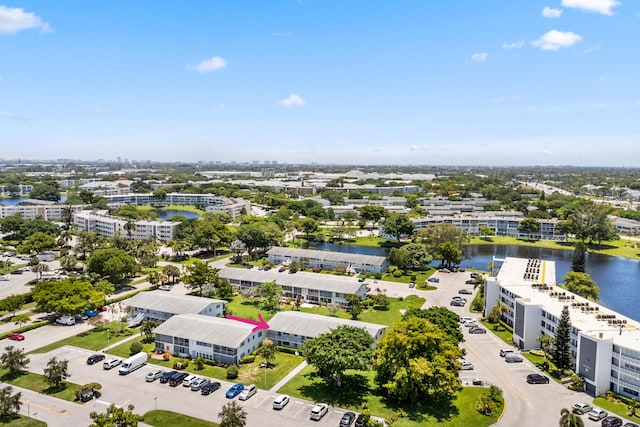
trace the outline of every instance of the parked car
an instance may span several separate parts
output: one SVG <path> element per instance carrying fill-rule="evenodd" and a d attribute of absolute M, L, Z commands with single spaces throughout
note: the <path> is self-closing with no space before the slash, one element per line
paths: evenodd
<path fill-rule="evenodd" d="M 581 415 L 587 413 L 589 413 L 593 408 L 590 404 L 581 402 L 579 403 L 575 403 L 572 408 L 574 413 L 580 414 Z"/>
<path fill-rule="evenodd" d="M 362 413 L 359 413 L 357 417 L 354 424 L 354 427 L 364 427 L 364 418 Z"/>
<path fill-rule="evenodd" d="M 192 381 L 190 387 L 191 391 L 198 391 L 204 386 L 209 383 L 211 381 L 205 378 L 197 378 L 196 380 Z"/>
<path fill-rule="evenodd" d="M 415 288 L 415 283 L 411 282 L 410 284 L 409 282 L 409 288 Z"/>
<path fill-rule="evenodd" d="M 234 398 L 239 394 L 241 393 L 244 388 L 243 384 L 237 383 L 239 384 L 234 384 L 232 387 L 227 390 L 226 395 L 225 393 L 226 398 L 230 399 Z"/>
<path fill-rule="evenodd" d="M 88 387 L 86 388 L 81 390 L 80 395 L 79 393 L 79 398 L 81 402 L 87 402 L 93 399 L 96 393 L 95 389 L 92 387 Z"/>
<path fill-rule="evenodd" d="M 109 358 L 103 362 L 103 369 L 105 370 L 109 370 L 121 364 L 121 359 L 113 358 Z"/>
<path fill-rule="evenodd" d="M 340 427 L 349 427 L 354 421 L 356 417 L 355 413 L 350 411 L 346 411 L 343 415 L 340 421 Z"/>
<path fill-rule="evenodd" d="M 469 279 L 465 281 L 465 284 L 472 285 L 474 285 L 476 283 L 474 279 Z"/>
<path fill-rule="evenodd" d="M 480 274 L 475 272 L 471 272 L 473 273 L 470 273 L 470 277 L 473 279 L 479 276 L 480 276 Z"/>
<path fill-rule="evenodd" d="M 221 388 L 221 383 L 219 382 L 210 382 L 207 384 L 203 385 L 200 389 L 201 395 L 208 395 Z"/>
<path fill-rule="evenodd" d="M 539 374 L 529 374 L 526 379 L 528 384 L 548 384 L 550 379 L 546 376 Z"/>
<path fill-rule="evenodd" d="M 87 362 L 88 365 L 92 365 L 102 361 L 105 359 L 105 355 L 103 354 L 95 354 L 88 357 Z"/>
<path fill-rule="evenodd" d="M 483 385 L 483 382 L 481 378 L 476 378 L 478 377 L 474 378 L 473 377 L 472 384 L 475 385 L 479 386 Z"/>
<path fill-rule="evenodd" d="M 452 299 L 455 300 L 462 301 L 466 303 L 467 301 L 467 299 L 463 297 L 459 296 L 453 296 Z"/>
<path fill-rule="evenodd" d="M 452 272 L 448 269 L 446 268 L 442 268 L 438 270 L 439 272 L 444 273 L 450 273 Z"/>
<path fill-rule="evenodd" d="M 472 318 L 467 316 L 461 316 L 460 319 L 460 323 L 471 322 L 471 321 L 475 322 L 476 321 Z"/>
<path fill-rule="evenodd" d="M 193 382 L 198 379 L 200 379 L 195 375 L 188 375 L 188 376 L 184 378 L 182 382 L 182 386 L 186 387 L 190 387 L 192 383 Z"/>
<path fill-rule="evenodd" d="M 243 389 L 239 395 L 239 400 L 247 400 L 253 396 L 257 393 L 257 388 L 254 384 L 250 384 Z"/>
<path fill-rule="evenodd" d="M 86 316 L 90 318 L 90 317 L 94 317 L 98 315 L 98 313 L 94 310 L 86 310 L 82 313 Z"/>
<path fill-rule="evenodd" d="M 287 395 L 278 395 L 274 400 L 273 405 L 273 409 L 280 410 L 284 408 L 289 402 L 291 398 Z"/>
<path fill-rule="evenodd" d="M 0 275 L 0 281 L 8 281 L 10 280 L 10 276 L 6 275 L 2 275 L 1 277 Z"/>
<path fill-rule="evenodd" d="M 472 370 L 474 369 L 474 365 L 472 363 L 465 360 L 460 360 L 461 368 L 459 369 L 464 370 Z"/>
<path fill-rule="evenodd" d="M 18 269 L 11 271 L 10 274 L 19 275 L 19 274 L 23 274 L 23 271 L 19 269 Z"/>
<path fill-rule="evenodd" d="M 450 303 L 451 306 L 456 306 L 463 307 L 465 306 L 465 302 L 458 300 L 453 299 Z"/>
<path fill-rule="evenodd" d="M 624 424 L 623 427 L 640 427 L 638 424 L 630 422 L 628 422 Z"/>
<path fill-rule="evenodd" d="M 365 282 L 366 278 L 364 277 L 362 277 L 358 279 L 358 282 L 362 283 Z"/>
<path fill-rule="evenodd" d="M 598 408 L 594 408 L 588 413 L 588 417 L 590 420 L 599 421 L 607 417 L 608 416 L 608 412 L 602 409 Z"/>
<path fill-rule="evenodd" d="M 505 356 L 505 361 L 508 363 L 518 363 L 523 362 L 523 357 L 518 354 L 514 353 L 510 353 Z"/>
<path fill-rule="evenodd" d="M 469 333 L 472 334 L 485 334 L 487 333 L 486 329 L 477 326 L 469 328 Z"/>
<path fill-rule="evenodd" d="M 9 334 L 8 337 L 10 340 L 21 341 L 25 339 L 25 336 L 21 334 L 16 332 L 13 332 Z"/>
<path fill-rule="evenodd" d="M 167 291 L 171 291 L 172 288 L 171 285 L 163 284 L 165 285 L 160 285 L 158 289 L 160 290 Z"/>
<path fill-rule="evenodd" d="M 185 372 L 177 372 L 170 378 L 169 379 L 169 385 L 172 387 L 176 387 L 182 383 L 182 382 L 189 374 Z"/>
<path fill-rule="evenodd" d="M 150 371 L 145 377 L 146 382 L 152 382 L 160 378 L 161 378 L 164 373 L 164 371 L 157 369 L 153 369 L 155 370 Z"/>
<path fill-rule="evenodd" d="M 606 416 L 602 421 L 601 427 L 622 427 L 623 423 L 622 419 L 618 417 L 614 416 Z"/>
<path fill-rule="evenodd" d="M 147 362 L 148 357 L 146 352 L 139 352 L 131 356 L 123 361 L 119 369 L 119 375 L 126 375 L 145 365 Z"/>
<path fill-rule="evenodd" d="M 57 319 L 56 318 L 56 323 L 67 326 L 75 325 L 76 321 L 75 317 L 71 316 L 62 316 Z"/>
<path fill-rule="evenodd" d="M 469 289 L 464 288 L 462 289 L 461 289 L 457 292 L 460 294 L 472 295 L 473 293 L 473 291 Z"/>
<path fill-rule="evenodd" d="M 514 353 L 515 351 L 512 349 L 501 349 L 500 351 L 500 355 L 501 357 L 505 357 L 506 355 L 510 353 Z"/>
<path fill-rule="evenodd" d="M 310 419 L 316 421 L 318 421 L 322 419 L 328 412 L 329 407 L 327 404 L 323 403 L 316 403 L 312 409 L 310 413 Z"/>
<path fill-rule="evenodd" d="M 160 378 L 160 383 L 168 383 L 170 379 L 173 375 L 177 373 L 177 371 L 165 371 Z"/>
<path fill-rule="evenodd" d="M 439 279 L 438 277 L 434 277 L 432 276 L 433 277 L 429 277 L 427 281 L 430 282 L 435 283 L 439 283 Z"/>

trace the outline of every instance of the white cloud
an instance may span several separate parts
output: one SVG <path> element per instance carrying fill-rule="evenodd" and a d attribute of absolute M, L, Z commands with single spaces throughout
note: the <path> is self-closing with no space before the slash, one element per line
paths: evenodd
<path fill-rule="evenodd" d="M 524 45 L 524 41 L 520 41 L 509 43 L 503 43 L 502 46 L 503 48 L 508 50 L 515 49 L 519 49 L 523 47 Z"/>
<path fill-rule="evenodd" d="M 279 101 L 277 103 L 283 107 L 288 108 L 296 106 L 301 106 L 306 104 L 306 101 L 302 98 L 296 94 L 293 93 L 288 97 Z"/>
<path fill-rule="evenodd" d="M 562 15 L 563 11 L 564 10 L 547 7 L 544 7 L 542 11 L 542 15 L 543 17 L 553 19 L 558 18 Z"/>
<path fill-rule="evenodd" d="M 580 9 L 586 11 L 598 13 L 604 15 L 613 15 L 612 7 L 613 8 L 621 4 L 621 3 L 615 0 L 562 0 L 561 4 L 565 7 L 570 8 L 575 8 Z"/>
<path fill-rule="evenodd" d="M 22 30 L 31 29 L 40 29 L 41 32 L 47 32 L 51 31 L 49 24 L 45 22 L 38 16 L 33 13 L 26 12 L 20 8 L 10 8 L 0 5 L 0 34 L 14 34 Z"/>
<path fill-rule="evenodd" d="M 579 42 L 583 37 L 579 35 L 571 32 L 565 32 L 554 30 L 552 30 L 542 35 L 538 40 L 533 41 L 531 44 L 535 47 L 539 47 L 541 50 L 556 51 L 562 48 L 570 47 Z"/>
<path fill-rule="evenodd" d="M 475 53 L 471 55 L 471 59 L 476 62 L 485 62 L 488 58 L 488 53 L 484 52 L 478 52 L 480 53 Z"/>
<path fill-rule="evenodd" d="M 428 146 L 422 146 L 414 144 L 409 146 L 409 151 L 413 152 L 424 151 L 430 151 L 431 149 L 431 147 L 427 145 Z"/>
<path fill-rule="evenodd" d="M 205 73 L 214 72 L 223 69 L 227 68 L 227 61 L 221 57 L 217 56 L 213 57 L 202 61 L 192 69 L 200 73 Z"/>
<path fill-rule="evenodd" d="M 22 115 L 4 111 L 0 111 L 0 119 L 7 119 L 21 121 L 27 121 L 28 119 L 27 117 L 23 116 Z"/>

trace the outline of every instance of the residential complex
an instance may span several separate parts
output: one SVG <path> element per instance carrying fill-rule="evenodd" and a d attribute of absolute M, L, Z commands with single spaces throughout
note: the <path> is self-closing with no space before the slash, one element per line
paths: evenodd
<path fill-rule="evenodd" d="M 274 264 L 287 264 L 293 261 L 298 261 L 302 267 L 309 268 L 317 267 L 328 270 L 334 270 L 339 266 L 344 266 L 348 271 L 360 273 L 371 273 L 384 272 L 389 266 L 388 261 L 386 257 L 380 256 L 345 253 L 282 247 L 272 247 L 267 253 L 270 262 Z"/>
<path fill-rule="evenodd" d="M 269 322 L 269 328 L 267 337 L 273 341 L 275 345 L 292 348 L 299 348 L 306 340 L 328 332 L 340 326 L 346 325 L 364 329 L 371 335 L 375 342 L 378 342 L 383 336 L 386 331 L 387 327 L 383 325 L 345 319 L 337 317 L 322 316 L 296 311 L 287 311 L 277 313 Z"/>
<path fill-rule="evenodd" d="M 226 301 L 187 295 L 177 295 L 158 290 L 147 292 L 141 292 L 125 301 L 132 310 L 135 317 L 139 314 L 144 314 L 144 320 L 155 320 L 161 323 L 176 315 L 185 314 L 196 314 L 213 317 L 220 317 L 224 315 Z"/>
<path fill-rule="evenodd" d="M 223 268 L 218 271 L 219 277 L 228 280 L 230 284 L 235 290 L 252 289 L 266 282 L 276 282 L 282 289 L 282 297 L 295 300 L 299 298 L 301 302 L 316 304 L 336 303 L 346 307 L 348 304 L 345 298 L 345 294 L 355 294 L 364 299 L 367 292 L 366 284 L 359 282 L 355 277 L 343 277 L 314 273 L 300 272 L 292 274 L 271 269 L 267 271 L 255 269 Z"/>
<path fill-rule="evenodd" d="M 554 336 L 563 307 L 568 307 L 572 326 L 570 344 L 576 372 L 585 378 L 587 392 L 593 395 L 599 395 L 609 390 L 637 399 L 640 392 L 640 323 L 619 314 L 603 306 L 571 293 L 556 285 L 555 262 L 535 259 L 507 258 L 503 260 L 497 275 L 487 279 L 485 293 L 485 314 L 489 313 L 498 300 L 509 308 L 504 320 L 513 328 L 513 341 L 520 349 L 527 350 L 539 347 L 538 337 L 542 333 Z"/>
<path fill-rule="evenodd" d="M 0 218 L 4 218 L 8 216 L 17 214 L 26 219 L 34 219 L 39 217 L 49 221 L 60 221 L 62 218 L 64 209 L 71 209 L 72 213 L 76 214 L 82 210 L 82 206 L 78 205 L 70 205 L 46 204 L 41 201 L 36 201 L 40 203 L 36 205 L 30 204 L 6 206 L 0 206 Z"/>
<path fill-rule="evenodd" d="M 112 237 L 117 235 L 135 240 L 157 239 L 161 241 L 165 241 L 172 240 L 179 223 L 170 221 L 132 220 L 129 221 L 123 218 L 110 216 L 106 210 L 101 211 L 80 211 L 75 214 L 75 223 L 79 230 L 94 232 L 98 233 L 106 237 Z"/>

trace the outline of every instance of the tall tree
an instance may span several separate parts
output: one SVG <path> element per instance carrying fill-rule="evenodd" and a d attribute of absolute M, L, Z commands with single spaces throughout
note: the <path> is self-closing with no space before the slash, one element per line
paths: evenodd
<path fill-rule="evenodd" d="M 273 312 L 278 311 L 278 306 L 279 300 L 282 294 L 282 288 L 274 281 L 261 283 L 256 289 L 256 295 L 263 298 L 262 304 L 262 308 L 268 311 Z"/>
<path fill-rule="evenodd" d="M 528 217 L 523 219 L 518 227 L 518 232 L 529 235 L 538 233 L 540 230 L 540 222 L 536 218 Z"/>
<path fill-rule="evenodd" d="M 33 298 L 36 303 L 39 310 L 46 312 L 54 312 L 69 315 L 77 314 L 85 310 L 94 308 L 103 305 L 105 300 L 103 293 L 96 290 L 90 282 L 85 281 L 74 277 L 57 282 L 51 281 L 46 281 L 37 283 L 33 291 Z"/>
<path fill-rule="evenodd" d="M 25 355 L 24 350 L 16 348 L 12 346 L 6 346 L 3 353 L 0 357 L 0 367 L 9 371 L 9 376 L 14 378 L 24 370 L 25 370 L 30 362 L 30 359 Z"/>
<path fill-rule="evenodd" d="M 241 405 L 237 404 L 236 401 L 233 401 L 224 405 L 218 415 L 220 419 L 219 427 L 244 427 L 246 424 L 247 413 L 246 412 Z"/>
<path fill-rule="evenodd" d="M 118 283 L 125 278 L 133 275 L 138 271 L 139 267 L 136 262 L 134 257 L 130 255 L 122 249 L 110 248 L 104 249 L 96 249 L 87 261 L 87 272 L 95 274 L 99 277 L 106 277 L 113 283 Z"/>
<path fill-rule="evenodd" d="M 410 243 L 398 249 L 400 259 L 406 259 L 406 267 L 415 270 L 423 270 L 434 259 L 428 252 L 426 248 L 423 244 L 415 243 Z"/>
<path fill-rule="evenodd" d="M 184 282 L 188 284 L 191 289 L 197 289 L 199 294 L 202 295 L 203 289 L 206 285 L 215 281 L 217 277 L 217 269 L 213 269 L 206 261 L 198 260 L 187 266 L 187 273 L 183 278 Z"/>
<path fill-rule="evenodd" d="M 599 288 L 587 273 L 582 273 L 570 271 L 566 273 L 563 279 L 566 289 L 573 293 L 592 300 L 598 300 L 599 296 Z"/>
<path fill-rule="evenodd" d="M 93 422 L 88 427 L 137 427 L 139 422 L 143 420 L 144 417 L 134 413 L 134 405 L 130 404 L 125 408 L 112 404 L 107 408 L 105 413 L 98 413 L 94 411 L 90 413 L 90 417 Z"/>
<path fill-rule="evenodd" d="M 385 208 L 381 206 L 363 206 L 359 208 L 360 217 L 365 220 L 371 222 L 370 228 L 375 227 L 378 222 L 384 217 L 388 214 Z"/>
<path fill-rule="evenodd" d="M 572 265 L 571 270 L 575 272 L 582 273 L 586 273 L 586 258 L 587 246 L 583 241 L 578 241 L 574 248 Z"/>
<path fill-rule="evenodd" d="M 370 334 L 363 328 L 346 325 L 337 327 L 329 332 L 321 334 L 314 338 L 306 340 L 301 347 L 301 351 L 307 362 L 317 368 L 323 378 L 331 379 L 338 388 L 342 386 L 342 377 L 346 369 L 369 370 L 372 360 L 372 348 L 374 341 Z"/>
<path fill-rule="evenodd" d="M 348 304 L 347 310 L 351 316 L 351 320 L 357 320 L 363 309 L 362 304 L 362 299 L 359 295 L 353 294 L 346 294 L 345 299 Z"/>
<path fill-rule="evenodd" d="M 271 366 L 273 363 L 277 354 L 278 350 L 271 339 L 265 338 L 263 341 L 259 351 L 260 356 L 264 359 L 267 366 Z"/>
<path fill-rule="evenodd" d="M 452 249 L 451 244 L 459 249 L 461 245 L 469 241 L 468 233 L 463 229 L 448 223 L 442 223 L 434 226 L 429 226 L 418 230 L 415 236 L 415 241 L 424 243 L 429 253 L 433 255 L 435 259 L 443 260 L 446 258 L 452 259 L 456 254 Z M 446 245 L 448 243 L 451 245 Z"/>
<path fill-rule="evenodd" d="M 444 402 L 452 402 L 461 386 L 458 374 L 457 360 L 463 353 L 439 328 L 425 319 L 413 317 L 395 324 L 379 342 L 375 351 L 376 383 L 390 399 L 401 402 L 416 402 L 420 400 L 429 399 Z"/>
<path fill-rule="evenodd" d="M 43 372 L 45 381 L 53 388 L 55 389 L 59 388 L 63 381 L 70 377 L 70 374 L 68 370 L 68 360 L 58 360 L 55 356 L 48 361 L 46 366 Z"/>
<path fill-rule="evenodd" d="M 540 343 L 541 348 L 543 351 L 545 359 L 545 363 L 548 363 L 548 354 L 555 341 L 553 336 L 545 334 L 546 333 L 541 333 L 537 338 L 536 340 Z"/>
<path fill-rule="evenodd" d="M 197 223 L 194 232 L 194 241 L 197 246 L 211 252 L 216 256 L 216 249 L 220 246 L 228 245 L 231 241 L 231 234 L 226 224 L 219 221 L 213 217 L 205 216 Z"/>
<path fill-rule="evenodd" d="M 458 264 L 462 261 L 462 251 L 459 246 L 451 242 L 446 242 L 441 245 L 437 258 L 441 260 L 442 264 L 447 267 L 451 267 Z"/>
<path fill-rule="evenodd" d="M 385 233 L 389 235 L 394 236 L 398 242 L 404 236 L 409 236 L 412 234 L 415 227 L 415 223 L 413 222 L 405 215 L 395 213 L 391 213 L 383 220 L 382 225 Z"/>
<path fill-rule="evenodd" d="M 570 336 L 571 326 L 570 315 L 568 306 L 564 306 L 556 329 L 554 352 L 554 361 L 557 367 L 561 371 L 572 369 L 572 357 L 570 349 Z"/>
<path fill-rule="evenodd" d="M 151 343 L 154 341 L 153 337 L 153 333 L 154 329 L 158 326 L 158 322 L 154 319 L 149 319 L 142 322 L 141 327 L 141 332 L 144 336 L 143 341 L 147 343 Z"/>
<path fill-rule="evenodd" d="M 3 424 L 5 423 L 9 423 L 13 418 L 19 411 L 22 403 L 21 398 L 21 392 L 13 393 L 13 389 L 11 386 L 7 386 L 0 389 L 0 420 Z"/>
<path fill-rule="evenodd" d="M 414 308 L 408 309 L 404 314 L 402 320 L 406 321 L 413 317 L 423 318 L 435 325 L 444 333 L 445 333 L 452 343 L 457 345 L 465 339 L 460 329 L 460 317 L 455 313 L 444 307 L 430 307 L 426 309 Z"/>
<path fill-rule="evenodd" d="M 234 255 L 234 262 L 236 263 L 240 263 L 242 259 L 242 256 L 247 249 L 246 245 L 240 240 L 237 239 L 233 241 L 232 242 L 230 246 L 230 250 Z"/>

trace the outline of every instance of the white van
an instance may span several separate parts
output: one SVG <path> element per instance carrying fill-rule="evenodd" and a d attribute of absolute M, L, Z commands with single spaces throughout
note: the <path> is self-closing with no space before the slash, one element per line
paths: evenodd
<path fill-rule="evenodd" d="M 251 397 L 257 393 L 257 387 L 253 384 L 249 384 L 251 385 L 246 386 L 240 394 L 239 397 L 240 400 L 247 400 Z"/>
<path fill-rule="evenodd" d="M 146 364 L 147 360 L 147 354 L 144 352 L 140 352 L 123 361 L 119 369 L 119 375 L 125 375 L 137 369 Z"/>
<path fill-rule="evenodd" d="M 60 318 L 56 319 L 56 323 L 68 326 L 75 325 L 76 321 L 76 319 L 72 316 L 61 316 Z"/>

